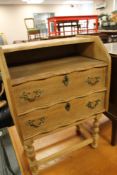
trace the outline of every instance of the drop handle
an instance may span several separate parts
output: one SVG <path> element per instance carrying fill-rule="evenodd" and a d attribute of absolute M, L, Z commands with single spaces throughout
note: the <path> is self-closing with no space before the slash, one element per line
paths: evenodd
<path fill-rule="evenodd" d="M 69 77 L 66 75 L 65 74 L 63 81 L 62 81 L 65 86 L 68 86 L 69 82 Z"/>
<path fill-rule="evenodd" d="M 40 117 L 40 118 L 33 120 L 29 120 L 26 122 L 26 126 L 27 125 L 33 128 L 38 128 L 44 124 L 45 122 L 45 117 Z"/>
<path fill-rule="evenodd" d="M 97 107 L 101 101 L 101 100 L 98 99 L 94 101 L 89 101 L 86 106 L 91 109 L 93 109 Z"/>
<path fill-rule="evenodd" d="M 41 96 L 42 92 L 40 89 L 38 90 L 36 90 L 32 92 L 28 92 L 24 91 L 21 95 L 20 98 L 24 99 L 26 101 L 32 102 L 36 100 Z"/>
<path fill-rule="evenodd" d="M 97 84 L 97 82 L 98 84 L 101 78 L 99 77 L 88 77 L 87 82 L 89 85 L 93 85 L 92 86 Z"/>

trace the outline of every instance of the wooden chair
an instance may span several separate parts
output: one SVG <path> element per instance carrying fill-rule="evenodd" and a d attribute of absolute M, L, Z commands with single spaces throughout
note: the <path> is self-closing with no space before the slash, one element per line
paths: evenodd
<path fill-rule="evenodd" d="M 5 37 L 4 33 L 0 33 L 0 45 L 4 45 L 8 44 L 7 41 L 6 37 Z"/>
<path fill-rule="evenodd" d="M 24 21 L 27 31 L 28 39 L 28 41 L 35 40 L 40 38 L 40 30 L 35 27 L 35 25 L 34 18 L 25 18 Z"/>

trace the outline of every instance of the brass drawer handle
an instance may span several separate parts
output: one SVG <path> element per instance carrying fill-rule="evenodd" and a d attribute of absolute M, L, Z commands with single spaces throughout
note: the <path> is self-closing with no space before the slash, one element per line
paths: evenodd
<path fill-rule="evenodd" d="M 63 80 L 63 84 L 66 86 L 68 86 L 69 82 L 69 79 L 67 75 L 65 75 Z"/>
<path fill-rule="evenodd" d="M 41 118 L 34 120 L 29 120 L 25 123 L 31 127 L 36 128 L 37 128 L 44 124 L 45 122 L 45 117 L 41 117 Z"/>
<path fill-rule="evenodd" d="M 86 106 L 91 109 L 97 108 L 95 107 L 98 105 L 100 105 L 98 104 L 102 101 L 98 99 L 94 101 L 93 102 L 89 101 Z"/>
<path fill-rule="evenodd" d="M 20 97 L 21 98 L 25 100 L 26 101 L 33 102 L 34 101 L 41 96 L 42 92 L 40 89 L 38 90 L 36 90 L 31 93 L 32 92 L 26 92 L 24 91 Z"/>
<path fill-rule="evenodd" d="M 65 107 L 66 111 L 70 111 L 71 106 L 70 103 L 67 102 L 65 105 Z"/>
<path fill-rule="evenodd" d="M 88 77 L 87 83 L 90 85 L 93 85 L 91 86 L 95 85 L 100 81 L 100 77 L 92 77 L 94 78 Z"/>

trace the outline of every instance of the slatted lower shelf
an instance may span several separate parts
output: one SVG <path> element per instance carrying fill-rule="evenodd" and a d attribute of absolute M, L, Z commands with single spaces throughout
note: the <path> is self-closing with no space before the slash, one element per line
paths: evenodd
<path fill-rule="evenodd" d="M 43 158 L 40 160 L 38 160 L 38 163 L 39 165 L 47 162 L 62 156 L 64 156 L 72 152 L 85 146 L 92 143 L 93 141 L 93 139 L 91 138 L 89 139 L 87 139 L 78 144 L 71 146 L 69 146 L 69 147 L 62 150 L 53 154 L 50 156 Z"/>

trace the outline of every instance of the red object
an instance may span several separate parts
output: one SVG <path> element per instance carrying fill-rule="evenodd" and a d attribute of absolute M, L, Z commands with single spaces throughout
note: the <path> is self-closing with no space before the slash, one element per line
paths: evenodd
<path fill-rule="evenodd" d="M 62 36 L 68 35 L 72 35 L 77 33 L 78 34 L 83 33 L 87 34 L 85 33 L 96 33 L 98 30 L 98 16 L 96 15 L 92 15 L 88 16 L 60 16 L 52 17 L 48 18 L 48 30 L 49 36 L 55 36 L 64 35 Z"/>

